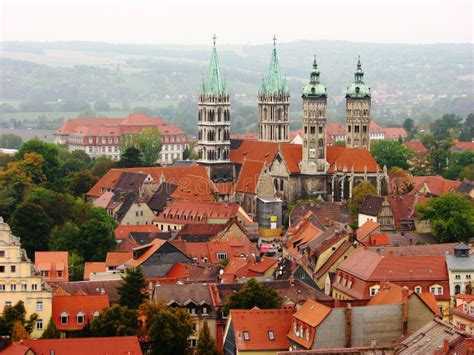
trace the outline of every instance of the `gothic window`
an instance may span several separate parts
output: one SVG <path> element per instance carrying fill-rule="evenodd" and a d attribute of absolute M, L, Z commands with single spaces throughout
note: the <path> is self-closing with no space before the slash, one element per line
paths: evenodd
<path fill-rule="evenodd" d="M 348 133 L 351 133 L 351 125 L 350 125 L 346 128 L 348 128 Z"/>
<path fill-rule="evenodd" d="M 360 129 L 360 127 L 361 126 L 357 125 L 355 127 L 355 133 L 359 133 Z"/>
<path fill-rule="evenodd" d="M 315 134 L 315 127 L 313 126 L 310 127 L 310 132 L 311 134 Z"/>
<path fill-rule="evenodd" d="M 202 130 L 199 130 L 198 137 L 199 140 L 202 140 Z"/>
<path fill-rule="evenodd" d="M 319 139 L 318 142 L 318 158 L 320 159 L 324 158 L 324 143 L 323 139 Z"/>
<path fill-rule="evenodd" d="M 282 179 L 280 179 L 280 191 L 283 191 L 284 189 L 284 180 Z"/>
<path fill-rule="evenodd" d="M 278 190 L 278 183 L 277 179 L 274 179 L 274 184 L 275 190 L 279 191 Z"/>
<path fill-rule="evenodd" d="M 304 129 L 304 134 L 307 134 L 307 126 L 305 126 Z"/>
<path fill-rule="evenodd" d="M 218 111 L 217 117 L 217 121 L 220 122 L 221 122 L 221 118 L 222 112 L 220 108 Z"/>
<path fill-rule="evenodd" d="M 319 134 L 322 134 L 323 132 L 323 126 L 319 126 Z"/>
<path fill-rule="evenodd" d="M 363 133 L 367 133 L 367 125 L 363 125 Z"/>
<path fill-rule="evenodd" d="M 201 116 L 202 114 L 200 110 L 198 113 L 198 121 L 201 121 Z"/>
<path fill-rule="evenodd" d="M 280 121 L 282 117 L 281 112 L 281 108 L 278 108 L 277 113 L 277 120 L 279 120 Z"/>
<path fill-rule="evenodd" d="M 267 118 L 267 108 L 264 108 L 263 111 L 263 117 L 265 121 Z"/>

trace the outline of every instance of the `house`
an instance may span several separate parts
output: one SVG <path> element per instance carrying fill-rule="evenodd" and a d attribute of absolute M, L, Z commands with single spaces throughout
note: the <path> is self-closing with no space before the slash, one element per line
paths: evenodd
<path fill-rule="evenodd" d="M 143 271 L 145 278 L 151 280 L 155 279 L 166 278 L 168 273 L 172 271 L 173 267 L 177 264 L 192 264 L 192 260 L 172 244 L 164 240 L 154 239 L 151 243 L 133 249 L 133 257 L 123 264 L 127 267 L 141 267 Z"/>
<path fill-rule="evenodd" d="M 278 260 L 270 257 L 257 257 L 253 258 L 241 257 L 236 257 L 231 259 L 224 269 L 220 276 L 221 280 L 232 280 L 232 283 L 236 282 L 240 279 L 256 278 L 260 278 L 263 280 L 273 280 L 275 271 L 277 266 Z"/>
<path fill-rule="evenodd" d="M 169 164 L 176 160 L 183 160 L 183 153 L 189 144 L 189 138 L 186 133 L 177 127 L 169 124 L 157 117 L 148 117 L 147 115 L 139 113 L 133 113 L 124 118 L 82 118 L 70 119 L 64 122 L 62 126 L 54 133 L 55 139 L 55 143 L 64 144 L 68 147 L 69 151 L 82 150 L 91 157 L 105 156 L 118 161 L 120 157 L 120 145 L 128 136 L 138 133 L 147 128 L 155 128 L 161 134 L 162 149 L 160 155 L 159 161 L 165 164 Z"/>
<path fill-rule="evenodd" d="M 413 194 L 417 194 L 427 196 L 439 196 L 447 192 L 454 192 L 461 185 L 460 181 L 446 179 L 441 176 L 413 176 L 412 179 L 414 186 L 413 190 L 409 193 Z"/>
<path fill-rule="evenodd" d="M 70 296 L 75 295 L 107 295 L 110 303 L 113 304 L 118 302 L 119 296 L 117 291 L 117 287 L 124 281 L 121 280 L 102 280 L 98 281 L 81 281 L 67 282 L 56 284 L 54 291 L 54 295 L 66 295 Z"/>
<path fill-rule="evenodd" d="M 52 301 L 52 318 L 57 329 L 61 332 L 63 337 L 70 332 L 80 330 L 88 323 L 89 323 L 102 312 L 104 308 L 109 307 L 109 297 L 105 294 L 103 295 L 54 295 Z"/>
<path fill-rule="evenodd" d="M 46 325 L 51 317 L 52 307 L 52 291 L 50 287 L 34 269 L 34 265 L 28 257 L 25 250 L 21 248 L 20 238 L 13 235 L 8 224 L 4 222 L 2 217 L 0 217 L 0 307 L 9 306 L 13 306 L 21 300 L 24 304 L 27 318 L 34 313 L 38 314 L 38 318 L 31 334 L 32 338 L 40 337 Z"/>
<path fill-rule="evenodd" d="M 459 330 L 453 325 L 441 320 L 435 318 L 430 322 L 409 336 L 400 341 L 395 348 L 395 353 L 402 355 L 421 355 L 426 354 L 445 355 L 468 354 L 472 354 L 474 350 L 473 341 L 472 337 Z"/>
<path fill-rule="evenodd" d="M 294 226 L 304 219 L 308 212 L 311 212 L 325 227 L 329 227 L 337 223 L 343 224 L 343 225 L 352 223 L 350 210 L 346 204 L 331 202 L 318 202 L 320 203 L 299 204 L 294 207 L 290 213 L 289 218 L 289 226 Z"/>
<path fill-rule="evenodd" d="M 60 355 L 64 354 L 73 355 L 83 355 L 85 351 L 90 355 L 119 354 L 141 355 L 142 351 L 137 336 L 118 336 L 116 337 L 75 338 L 61 339 L 55 339 L 23 340 L 17 343 L 13 344 L 2 353 L 14 355 L 27 355 L 50 354 L 55 354 Z M 13 348 L 12 352 L 8 352 L 10 348 Z"/>
<path fill-rule="evenodd" d="M 383 256 L 409 256 L 420 255 L 437 256 L 454 255 L 454 248 L 458 243 L 441 243 L 439 244 L 416 244 L 396 246 L 382 246 L 384 247 L 377 246 L 366 248 L 369 250 Z"/>
<path fill-rule="evenodd" d="M 379 224 L 381 231 L 395 231 L 394 216 L 389 203 L 387 197 L 378 196 L 374 196 L 368 195 L 364 200 L 358 211 L 358 225 L 361 226 L 367 221 L 370 220 Z"/>
<path fill-rule="evenodd" d="M 215 224 L 199 223 L 194 224 L 186 224 L 177 232 L 176 237 L 177 240 L 181 240 L 187 242 L 206 242 L 216 238 L 222 232 L 227 228 L 227 224 Z"/>
<path fill-rule="evenodd" d="M 429 152 L 427 148 L 423 144 L 420 140 L 414 140 L 409 142 L 403 142 L 403 145 L 407 148 L 411 150 L 414 154 L 413 156 L 408 162 L 410 166 L 410 171 L 415 171 L 417 170 L 422 171 L 426 171 L 430 172 L 431 168 L 429 162 Z"/>
<path fill-rule="evenodd" d="M 425 229 L 425 225 L 429 225 L 429 229 L 431 229 L 429 221 L 420 221 L 416 219 L 417 214 L 416 207 L 417 203 L 423 203 L 427 201 L 426 197 L 415 194 L 409 194 L 401 196 L 386 196 L 392 212 L 396 230 L 401 231 L 411 231 L 418 230 L 421 232 Z"/>
<path fill-rule="evenodd" d="M 364 242 L 365 241 L 370 237 L 370 235 L 375 233 L 379 234 L 381 230 L 381 226 L 378 223 L 371 220 L 367 220 L 364 224 L 360 225 L 358 229 L 356 230 L 356 234 L 357 240 Z"/>
<path fill-rule="evenodd" d="M 456 192 L 458 192 L 472 199 L 474 199 L 474 181 L 468 180 L 469 179 L 464 179 L 457 189 Z"/>
<path fill-rule="evenodd" d="M 224 347 L 223 351 L 225 355 L 254 354 L 259 354 L 263 355 L 272 354 L 277 354 L 277 352 L 287 350 L 289 346 L 289 341 L 286 335 L 290 327 L 293 309 L 261 309 L 255 307 L 250 310 L 231 310 L 228 317 L 224 335 Z"/>
<path fill-rule="evenodd" d="M 428 292 L 434 295 L 440 310 L 445 317 L 449 314 L 449 305 L 450 297 L 448 273 L 444 256 L 427 256 L 423 255 L 407 256 L 397 256 L 393 255 L 383 256 L 368 250 L 360 246 L 337 268 L 336 278 L 332 286 L 332 297 L 340 299 L 350 299 L 369 300 L 375 296 L 385 282 L 389 281 L 400 286 L 405 286 L 411 291 L 418 293 Z"/>
<path fill-rule="evenodd" d="M 92 201 L 98 198 L 105 192 L 125 191 L 138 193 L 139 196 L 147 200 L 158 190 L 163 183 L 174 185 L 177 187 L 166 197 L 171 199 L 201 201 L 215 201 L 216 188 L 212 181 L 208 177 L 205 167 L 201 166 L 185 166 L 181 167 L 171 166 L 163 167 L 149 167 L 131 168 L 111 169 L 87 192 L 86 198 Z M 132 173 L 139 174 L 137 178 L 131 180 L 128 176 L 128 173 Z M 147 175 L 141 184 L 138 177 Z M 132 186 L 129 182 L 134 182 Z"/>
<path fill-rule="evenodd" d="M 238 204 L 234 203 L 200 202 L 196 201 L 172 201 L 165 209 L 162 214 L 154 218 L 153 223 L 163 231 L 170 230 L 180 230 L 185 224 L 200 224 L 204 223 L 211 224 L 226 224 L 230 219 L 235 218 L 245 223 L 251 223 L 252 219 L 247 214 Z"/>
<path fill-rule="evenodd" d="M 40 271 L 42 278 L 47 282 L 61 282 L 68 281 L 69 277 L 68 256 L 68 251 L 60 252 L 45 251 L 43 252 L 35 252 L 35 269 Z"/>
<path fill-rule="evenodd" d="M 85 262 L 84 265 L 84 270 L 83 279 L 87 281 L 88 280 L 90 280 L 91 276 L 91 274 L 98 273 L 105 273 L 106 271 L 106 267 L 105 262 Z"/>
<path fill-rule="evenodd" d="M 470 151 L 474 151 L 474 142 L 463 142 L 458 140 L 454 140 L 454 142 L 450 149 L 453 152 L 459 152 Z"/>
<path fill-rule="evenodd" d="M 152 224 L 155 217 L 154 212 L 148 206 L 143 199 L 132 193 L 125 193 L 123 198 L 118 201 L 116 206 L 113 210 L 113 216 L 120 224 L 125 225 L 143 225 Z"/>
<path fill-rule="evenodd" d="M 468 294 L 457 294 L 455 297 L 455 306 L 451 309 L 452 319 L 451 323 L 458 329 L 463 332 L 465 332 L 473 336 L 474 334 L 474 295 Z"/>
<path fill-rule="evenodd" d="M 176 307 L 184 309 L 191 315 L 193 322 L 193 333 L 188 339 L 191 348 L 196 348 L 199 334 L 206 321 L 209 327 L 210 333 L 221 349 L 222 345 L 223 323 L 221 308 L 223 306 L 215 290 L 215 284 L 192 283 L 185 284 L 181 283 L 174 284 L 164 284 L 156 285 L 153 289 L 152 298 L 154 302 L 163 302 L 169 307 Z"/>
<path fill-rule="evenodd" d="M 472 279 L 474 275 L 474 256 L 471 255 L 471 248 L 462 242 L 454 247 L 454 255 L 446 255 L 446 261 L 449 278 L 450 290 L 450 295 L 453 296 L 462 293 L 471 293 L 472 287 Z"/>

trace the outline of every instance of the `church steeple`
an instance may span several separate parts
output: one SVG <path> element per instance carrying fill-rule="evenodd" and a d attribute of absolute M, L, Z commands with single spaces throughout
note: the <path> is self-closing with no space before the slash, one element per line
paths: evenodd
<path fill-rule="evenodd" d="M 219 64 L 217 52 L 216 47 L 216 36 L 214 33 L 213 40 L 213 47 L 210 60 L 208 71 L 207 82 L 205 82 L 203 78 L 202 83 L 201 94 L 212 95 L 228 95 L 226 83 L 221 74 Z"/>
<path fill-rule="evenodd" d="M 229 161 L 230 141 L 230 100 L 225 81 L 220 70 L 216 47 L 216 37 L 214 34 L 213 39 L 213 45 L 207 78 L 203 78 L 200 91 L 198 97 L 198 151 L 200 164 L 209 164 L 224 163 Z"/>
<path fill-rule="evenodd" d="M 364 74 L 359 56 L 356 70 L 354 74 L 354 82 L 347 88 L 346 95 L 346 111 L 347 115 L 346 119 L 347 129 L 346 144 L 348 147 L 363 148 L 369 149 L 370 145 L 370 124 L 371 94 L 371 89 L 364 83 Z"/>
<path fill-rule="evenodd" d="M 289 90 L 287 85 L 286 78 L 282 78 L 279 65 L 276 46 L 276 35 L 273 38 L 273 45 L 269 69 L 263 79 L 261 87 L 258 94 L 259 116 L 259 139 L 263 141 L 288 142 L 289 118 L 288 114 L 289 108 Z"/>

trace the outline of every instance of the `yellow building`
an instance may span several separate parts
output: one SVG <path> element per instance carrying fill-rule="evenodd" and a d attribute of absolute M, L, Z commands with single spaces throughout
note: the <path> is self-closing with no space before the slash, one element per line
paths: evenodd
<path fill-rule="evenodd" d="M 33 264 L 28 258 L 24 249 L 21 249 L 20 239 L 11 234 L 10 228 L 0 216 L 0 308 L 10 305 L 13 306 L 19 301 L 23 301 L 27 314 L 27 318 L 34 313 L 38 314 L 38 319 L 31 335 L 34 338 L 39 337 L 42 333 L 48 322 L 51 317 L 52 311 L 52 292 L 50 288 L 34 270 Z"/>

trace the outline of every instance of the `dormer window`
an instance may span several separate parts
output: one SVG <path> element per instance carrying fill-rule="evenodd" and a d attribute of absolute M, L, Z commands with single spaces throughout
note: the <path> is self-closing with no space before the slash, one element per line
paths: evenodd
<path fill-rule="evenodd" d="M 243 333 L 244 339 L 245 341 L 249 341 L 250 340 L 250 336 L 248 332 L 249 331 L 244 331 Z"/>
<path fill-rule="evenodd" d="M 93 318 L 95 318 L 99 316 L 99 312 L 97 311 L 96 311 L 92 314 Z"/>
<path fill-rule="evenodd" d="M 67 325 L 68 323 L 68 314 L 66 312 L 62 312 L 60 316 L 61 324 L 63 325 Z"/>
<path fill-rule="evenodd" d="M 414 291 L 416 292 L 414 293 L 421 294 L 422 292 L 422 287 L 420 286 L 415 286 Z"/>
<path fill-rule="evenodd" d="M 79 324 L 83 324 L 84 322 L 84 313 L 80 312 L 77 315 L 77 323 Z"/>

